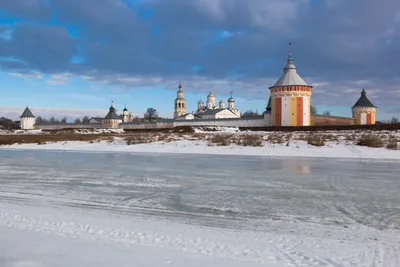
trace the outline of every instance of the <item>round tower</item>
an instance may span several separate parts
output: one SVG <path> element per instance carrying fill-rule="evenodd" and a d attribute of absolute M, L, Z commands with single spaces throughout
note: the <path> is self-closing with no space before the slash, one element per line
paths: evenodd
<path fill-rule="evenodd" d="M 127 110 L 126 105 L 125 103 L 125 107 L 123 111 L 123 123 L 131 122 L 130 121 L 130 115 L 128 109 Z"/>
<path fill-rule="evenodd" d="M 175 106 L 174 113 L 174 119 L 176 119 L 180 116 L 186 114 L 186 101 L 183 94 L 181 82 L 180 82 L 178 87 L 177 96 L 177 97 L 174 102 Z"/>
<path fill-rule="evenodd" d="M 216 106 L 216 100 L 215 96 L 212 92 L 210 88 L 210 92 L 208 96 L 207 97 L 207 101 L 206 106 L 207 104 L 207 109 L 214 109 Z"/>
<path fill-rule="evenodd" d="M 352 108 L 352 114 L 354 119 L 355 117 L 355 123 L 359 125 L 371 124 L 375 124 L 376 113 L 377 107 L 373 105 L 369 99 L 367 98 L 365 89 L 363 88 L 360 98 L 358 100 Z"/>
<path fill-rule="evenodd" d="M 36 120 L 35 116 L 32 113 L 28 107 L 26 107 L 26 108 L 20 117 L 20 125 L 21 129 L 26 130 L 30 130 L 34 129 L 34 127 Z"/>
<path fill-rule="evenodd" d="M 310 110 L 311 104 L 312 86 L 309 85 L 298 75 L 297 70 L 293 62 L 292 54 L 290 53 L 286 64 L 283 70 L 283 74 L 274 86 L 270 87 L 272 126 L 309 126 L 311 121 L 311 115 Z"/>
<path fill-rule="evenodd" d="M 219 108 L 222 109 L 226 108 L 225 107 L 225 102 L 222 100 L 220 100 L 219 104 Z"/>
<path fill-rule="evenodd" d="M 233 97 L 232 98 L 232 93 L 231 91 L 230 98 L 228 100 L 228 109 L 233 110 L 235 109 L 235 101 Z"/>

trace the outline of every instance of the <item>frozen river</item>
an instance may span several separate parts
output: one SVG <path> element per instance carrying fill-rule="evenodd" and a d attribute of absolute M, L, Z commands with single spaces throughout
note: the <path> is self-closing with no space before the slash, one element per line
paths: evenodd
<path fill-rule="evenodd" d="M 107 228 L 129 227 L 125 224 L 116 226 L 114 221 L 126 222 L 138 219 L 144 233 L 146 221 L 177 225 L 173 230 L 168 230 L 164 235 L 180 236 L 179 225 L 184 225 L 188 233 L 206 227 L 207 231 L 253 234 L 257 236 L 274 234 L 276 243 L 278 235 L 296 234 L 291 241 L 281 241 L 284 247 L 277 249 L 282 254 L 280 258 L 273 253 L 251 258 L 268 266 L 398 266 L 400 219 L 400 161 L 300 158 L 280 158 L 198 155 L 106 153 L 85 153 L 42 151 L 0 151 L 0 225 L 24 230 L 47 229 L 42 221 L 51 224 L 60 221 L 96 227 L 98 215 L 105 221 L 109 220 Z M 317 250 L 292 247 L 296 240 L 305 240 L 301 237 L 318 240 L 333 239 L 326 243 L 347 242 L 356 251 L 351 253 L 351 248 L 337 250 L 329 246 L 324 253 L 320 249 L 324 247 L 322 240 Z M 366 246 L 366 240 L 371 243 L 371 256 L 366 248 L 361 250 L 357 242 Z M 2 237 L 11 239 L 21 232 Z M 204 234 L 192 235 L 190 241 Z M 390 247 L 375 246 L 383 242 Z M 217 238 L 215 242 L 228 243 Z M 0 246 L 0 264 L 3 255 Z M 241 263 L 237 266 L 254 266 Z M 69 231 L 72 236 L 77 229 Z M 236 266 L 229 261 L 228 266 Z M 252 244 L 259 249 L 259 244 Z"/>

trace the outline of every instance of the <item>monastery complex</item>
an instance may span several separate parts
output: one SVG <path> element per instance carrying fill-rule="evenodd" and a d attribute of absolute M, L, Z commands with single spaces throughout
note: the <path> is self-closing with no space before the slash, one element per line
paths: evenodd
<path fill-rule="evenodd" d="M 187 105 L 181 83 L 179 83 L 176 99 L 174 101 L 174 108 L 173 119 L 166 119 L 147 122 L 132 122 L 133 116 L 125 107 L 122 114 L 118 115 L 113 104 L 109 107 L 109 111 L 104 118 L 91 118 L 88 123 L 78 124 L 67 123 L 61 124 L 35 124 L 35 117 L 28 107 L 24 111 L 20 117 L 21 129 L 44 129 L 48 130 L 55 129 L 78 128 L 110 128 L 133 129 L 165 129 L 180 126 L 212 126 L 245 127 L 290 126 L 302 126 L 336 124 L 375 124 L 376 108 L 366 96 L 366 92 L 363 88 L 360 97 L 352 108 L 352 118 L 346 118 L 330 116 L 311 115 L 311 101 L 313 86 L 309 85 L 300 77 L 294 64 L 292 54 L 290 53 L 282 75 L 273 86 L 269 87 L 270 95 L 265 111 L 261 117 L 241 117 L 241 111 L 235 107 L 235 100 L 231 93 L 226 105 L 224 100 L 217 101 L 215 96 L 211 90 L 208 94 L 206 104 L 201 100 L 197 103 L 197 111 L 190 113 L 186 112 Z"/>

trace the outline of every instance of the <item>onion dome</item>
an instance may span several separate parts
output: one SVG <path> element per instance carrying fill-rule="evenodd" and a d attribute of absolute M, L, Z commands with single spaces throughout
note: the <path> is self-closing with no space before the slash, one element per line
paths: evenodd
<path fill-rule="evenodd" d="M 298 75 L 296 67 L 293 62 L 293 58 L 291 53 L 290 53 L 286 64 L 283 70 L 284 72 L 278 81 L 271 87 L 288 86 L 310 86 Z"/>
<path fill-rule="evenodd" d="M 126 103 L 125 105 L 125 109 L 124 107 L 123 111 L 128 111 L 127 107 L 126 109 Z"/>
<path fill-rule="evenodd" d="M 204 104 L 202 100 L 200 99 L 198 102 L 198 104 Z"/>
<path fill-rule="evenodd" d="M 228 99 L 228 102 L 235 102 L 235 101 L 232 96 Z"/>
<path fill-rule="evenodd" d="M 358 100 L 353 107 L 353 108 L 358 107 L 372 107 L 376 108 L 376 106 L 374 106 L 368 98 L 367 98 L 365 89 L 363 87 L 362 93 L 361 91 L 361 96 Z"/>

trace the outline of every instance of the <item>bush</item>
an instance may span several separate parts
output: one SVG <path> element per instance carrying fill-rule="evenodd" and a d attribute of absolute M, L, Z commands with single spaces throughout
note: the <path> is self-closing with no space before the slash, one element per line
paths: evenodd
<path fill-rule="evenodd" d="M 132 135 L 134 136 L 129 136 L 125 137 L 125 140 L 127 145 L 131 145 L 140 144 L 149 143 L 149 141 L 145 136 L 139 135 Z"/>
<path fill-rule="evenodd" d="M 384 146 L 384 143 L 380 137 L 372 135 L 364 135 L 358 140 L 357 145 L 369 147 L 379 148 Z"/>
<path fill-rule="evenodd" d="M 386 144 L 386 148 L 388 149 L 395 150 L 399 150 L 400 148 L 399 143 L 396 139 L 392 139 Z"/>
<path fill-rule="evenodd" d="M 326 142 L 324 138 L 322 137 L 324 136 L 316 135 L 309 135 L 307 138 L 307 143 L 310 145 L 316 146 L 318 147 L 325 146 Z"/>
<path fill-rule="evenodd" d="M 246 135 L 241 138 L 235 141 L 237 145 L 245 146 L 249 146 L 258 147 L 263 146 L 263 137 L 260 135 Z"/>
<path fill-rule="evenodd" d="M 210 142 L 219 146 L 229 146 L 231 144 L 233 136 L 231 135 L 224 135 L 216 134 L 218 135 L 214 135 L 211 139 Z"/>

